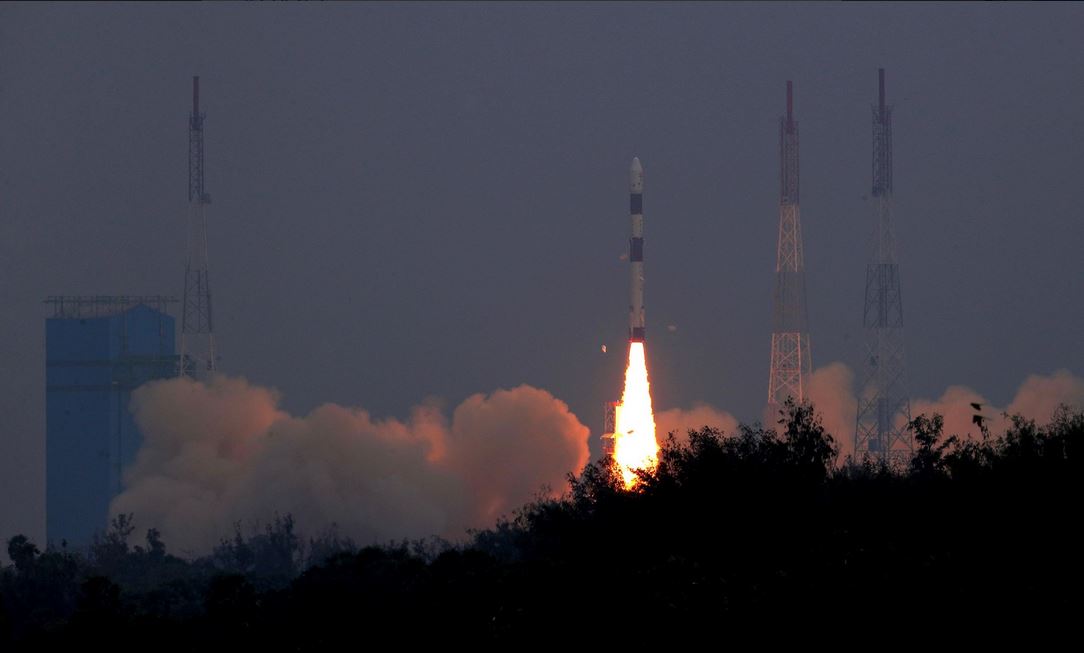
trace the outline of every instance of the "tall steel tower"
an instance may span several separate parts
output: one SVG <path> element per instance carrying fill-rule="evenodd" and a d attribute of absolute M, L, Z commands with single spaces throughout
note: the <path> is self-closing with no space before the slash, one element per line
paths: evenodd
<path fill-rule="evenodd" d="M 855 442 L 855 458 L 860 459 L 868 456 L 892 463 L 906 462 L 913 452 L 913 440 L 909 429 L 910 409 L 906 383 L 905 353 L 903 339 L 903 315 L 897 256 L 892 226 L 892 107 L 885 104 L 885 69 L 879 69 L 879 103 L 873 107 L 872 195 L 877 223 L 872 261 L 867 265 L 863 322 L 866 338 L 865 357 L 860 371 L 861 387 L 858 402 Z"/>
<path fill-rule="evenodd" d="M 205 116 L 199 109 L 199 76 L 194 76 L 193 81 L 193 106 L 189 121 L 189 165 L 187 238 L 185 268 L 185 278 L 182 308 L 182 322 L 178 371 L 181 376 L 194 377 L 214 372 L 216 368 L 216 355 L 212 315 L 211 293 L 209 283 L 206 219 L 205 210 L 210 201 L 210 196 L 206 193 L 204 181 L 204 146 L 203 125 Z"/>
<path fill-rule="evenodd" d="M 786 81 L 786 114 L 780 118 L 780 211 L 771 349 L 770 376 L 768 394 L 768 416 L 773 418 L 789 396 L 800 402 L 806 399 L 812 368 L 807 312 L 803 248 L 801 232 L 799 202 L 799 151 L 798 122 L 794 119 L 792 81 Z"/>

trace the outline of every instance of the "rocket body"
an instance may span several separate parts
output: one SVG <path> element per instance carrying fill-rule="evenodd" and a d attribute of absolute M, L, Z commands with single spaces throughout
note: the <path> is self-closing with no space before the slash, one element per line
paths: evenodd
<path fill-rule="evenodd" d="M 634 158 L 630 168 L 630 208 L 631 232 L 629 258 L 630 266 L 630 293 L 629 336 L 630 342 L 645 342 L 644 278 L 643 235 L 643 194 L 644 178 L 643 169 L 638 158 Z"/>

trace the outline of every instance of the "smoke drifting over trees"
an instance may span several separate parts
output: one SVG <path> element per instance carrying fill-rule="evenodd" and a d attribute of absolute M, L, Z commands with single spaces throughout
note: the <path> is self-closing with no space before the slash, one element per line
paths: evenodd
<path fill-rule="evenodd" d="M 156 527 L 175 550 L 189 554 L 207 553 L 237 521 L 269 523 L 277 515 L 292 513 L 303 533 L 317 533 L 334 523 L 347 536 L 362 544 L 435 535 L 458 537 L 469 527 L 481 527 L 529 500 L 544 487 L 562 489 L 568 472 L 581 469 L 588 460 L 588 430 L 568 409 L 567 405 L 547 392 L 526 385 L 469 397 L 453 410 L 450 421 L 433 403 L 416 406 L 408 420 L 374 419 L 365 411 L 327 403 L 301 418 L 281 411 L 276 393 L 238 378 L 219 376 L 205 384 L 181 378 L 148 384 L 133 394 L 133 412 L 146 439 L 134 465 L 126 474 L 127 488 L 112 504 L 113 514 L 134 513 L 138 528 Z"/>
<path fill-rule="evenodd" d="M 666 438 L 668 434 L 673 433 L 678 442 L 686 442 L 689 431 L 694 431 L 708 425 L 726 432 L 732 432 L 738 427 L 738 420 L 728 412 L 718 409 L 704 403 L 697 403 L 688 409 L 674 408 L 655 413 L 657 439 L 662 443 Z"/>
<path fill-rule="evenodd" d="M 981 416 L 989 431 L 997 432 L 1009 428 L 1010 422 L 1004 415 L 1017 415 L 1042 422 L 1051 419 L 1060 404 L 1077 409 L 1084 407 L 1084 380 L 1065 370 L 1059 370 L 1049 375 L 1033 374 L 1024 380 L 1007 406 L 1002 408 L 990 404 L 983 395 L 969 387 L 961 385 L 950 385 L 938 399 L 911 398 L 911 416 L 940 414 L 943 418 L 945 432 L 958 435 L 963 438 L 980 438 L 981 432 L 974 420 L 976 414 Z M 855 394 L 853 370 L 841 362 L 833 362 L 814 370 L 809 386 L 807 399 L 814 407 L 826 431 L 832 434 L 839 451 L 837 462 L 842 463 L 853 454 L 857 400 Z M 725 410 L 701 403 L 689 409 L 674 408 L 655 413 L 660 442 L 673 431 L 679 443 L 686 440 L 688 431 L 710 426 L 731 434 L 737 430 L 738 420 Z M 776 428 L 784 415 L 765 415 L 765 427 Z M 973 408 L 972 403 L 980 404 L 981 408 Z"/>
<path fill-rule="evenodd" d="M 912 400 L 912 415 L 939 414 L 943 416 L 945 432 L 973 438 L 981 437 L 980 429 L 973 419 L 975 413 L 983 416 L 984 422 L 990 431 L 997 432 L 1007 429 L 1011 422 L 1004 415 L 1019 415 L 1042 422 L 1051 418 L 1061 404 L 1077 408 L 1084 407 L 1084 380 L 1062 369 L 1050 375 L 1030 375 L 1023 382 L 1008 405 L 1002 408 L 992 405 L 978 392 L 966 386 L 958 385 L 951 386 L 936 400 Z M 980 404 L 981 408 L 977 410 L 973 409 L 972 403 Z"/>
<path fill-rule="evenodd" d="M 113 515 L 134 514 L 137 529 L 157 528 L 175 551 L 188 556 L 206 554 L 239 524 L 268 524 L 281 515 L 292 514 L 302 535 L 319 534 L 334 524 L 342 535 L 362 544 L 435 536 L 460 539 L 469 528 L 482 528 L 539 495 L 552 497 L 564 487 L 568 473 L 578 473 L 589 460 L 589 431 L 563 402 L 546 391 L 526 385 L 469 397 L 447 414 L 435 401 L 417 405 L 407 419 L 375 419 L 365 410 L 326 403 L 302 418 L 281 410 L 277 393 L 235 377 L 219 376 L 207 383 L 178 379 L 150 383 L 133 394 L 133 411 L 146 439 L 134 465 L 126 474 L 127 489 L 112 502 Z M 1004 412 L 1042 421 L 1050 419 L 1058 405 L 1084 406 L 1084 381 L 1064 370 L 1053 374 L 1028 376 L 1006 408 L 989 406 L 981 394 L 962 386 L 950 386 L 938 400 L 912 400 L 912 414 L 943 414 L 946 432 L 966 438 L 980 435 L 972 416 L 980 413 L 994 432 L 1008 427 Z M 839 362 L 815 369 L 808 394 L 826 431 L 834 435 L 840 464 L 852 453 L 855 406 L 852 371 Z M 687 432 L 709 426 L 731 434 L 739 429 L 731 413 L 699 403 L 688 409 L 673 408 L 656 413 L 660 443 L 672 432 L 680 443 L 687 441 Z M 775 428 L 778 416 L 764 426 Z"/>

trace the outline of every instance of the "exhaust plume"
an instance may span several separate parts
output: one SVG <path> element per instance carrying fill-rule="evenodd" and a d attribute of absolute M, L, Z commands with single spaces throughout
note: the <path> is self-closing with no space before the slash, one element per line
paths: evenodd
<path fill-rule="evenodd" d="M 832 435 L 840 451 L 839 460 L 845 460 L 847 455 L 853 454 L 857 407 L 857 399 L 854 392 L 854 374 L 847 366 L 839 362 L 834 362 L 814 370 L 810 380 L 808 398 L 821 418 L 825 430 Z"/>
<path fill-rule="evenodd" d="M 268 523 L 277 514 L 292 513 L 302 533 L 317 533 L 332 523 L 360 544 L 434 535 L 456 538 L 467 528 L 490 525 L 496 517 L 532 499 L 543 487 L 563 489 L 567 472 L 578 472 L 588 460 L 588 431 L 562 402 L 543 390 L 526 386 L 468 397 L 453 412 L 450 422 L 434 403 L 416 406 L 407 420 L 374 419 L 364 410 L 325 403 L 304 417 L 291 416 L 278 408 L 279 394 L 238 378 L 217 376 L 205 383 L 182 378 L 151 382 L 132 394 L 132 409 L 145 440 L 134 464 L 125 474 L 126 488 L 111 504 L 111 514 L 134 513 L 137 529 L 156 527 L 175 550 L 193 555 L 207 552 L 240 521 Z"/>
<path fill-rule="evenodd" d="M 1010 425 L 1003 415 L 1020 415 L 1041 423 L 1051 419 L 1060 404 L 1079 410 L 1084 408 L 1084 380 L 1064 369 L 1050 375 L 1032 374 L 1025 379 L 1008 405 L 1003 408 L 992 404 L 980 393 L 964 385 L 950 385 L 938 399 L 911 399 L 911 416 L 941 414 L 944 420 L 943 434 L 975 439 L 981 437 L 981 432 L 973 417 L 978 413 L 992 433 L 1001 432 Z M 852 369 L 840 362 L 834 362 L 814 370 L 810 380 L 808 396 L 826 431 L 832 435 L 839 450 L 838 463 L 853 455 L 857 405 Z M 687 441 L 687 432 L 709 426 L 720 428 L 729 435 L 736 432 L 738 421 L 726 411 L 701 403 L 690 409 L 669 409 L 655 414 L 660 445 L 672 431 L 679 443 Z M 765 426 L 778 429 L 780 414 L 766 415 Z M 982 406 L 979 410 L 972 408 L 973 403 Z"/>
<path fill-rule="evenodd" d="M 656 425 L 653 413 L 646 362 L 644 342 L 630 342 L 628 363 L 621 403 L 616 406 L 613 459 L 623 477 L 625 488 L 632 488 L 638 480 L 634 470 L 642 469 L 652 470 L 657 466 L 659 448 L 656 438 Z"/>
<path fill-rule="evenodd" d="M 1084 380 L 1065 370 L 1059 370 L 1048 376 L 1037 374 L 1029 375 L 1021 385 L 1008 405 L 1002 408 L 989 403 L 981 394 L 965 386 L 950 386 L 938 400 L 912 400 L 912 415 L 939 413 L 944 417 L 943 434 L 978 439 L 982 432 L 972 418 L 977 414 L 982 416 L 990 431 L 996 433 L 1010 426 L 1004 415 L 1018 415 L 1042 423 L 1051 419 L 1059 405 L 1066 405 L 1074 409 L 1084 408 Z M 981 408 L 976 411 L 970 403 L 980 404 Z"/>
<path fill-rule="evenodd" d="M 727 434 L 732 434 L 737 431 L 738 420 L 729 413 L 715 408 L 705 403 L 696 403 L 690 409 L 674 408 L 654 414 L 657 427 L 657 438 L 660 445 L 664 443 L 668 435 L 672 433 L 675 437 L 675 441 L 680 444 L 688 443 L 688 432 L 699 430 L 707 426 L 717 428 Z"/>

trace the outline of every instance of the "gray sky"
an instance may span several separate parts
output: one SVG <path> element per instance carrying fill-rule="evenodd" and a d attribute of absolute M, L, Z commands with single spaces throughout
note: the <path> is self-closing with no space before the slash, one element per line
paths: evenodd
<path fill-rule="evenodd" d="M 597 436 L 601 402 L 619 395 L 627 315 L 627 168 L 634 154 L 644 162 L 649 363 L 657 409 L 705 401 L 747 420 L 758 419 L 766 394 L 778 194 L 777 127 L 786 79 L 794 79 L 801 133 L 802 207 L 814 365 L 840 360 L 854 367 L 861 344 L 861 300 L 870 231 L 870 113 L 879 65 L 886 68 L 894 121 L 896 213 L 912 397 L 938 396 L 948 384 L 968 384 L 1003 406 L 1026 374 L 1064 368 L 1084 374 L 1080 190 L 1084 5 L 1076 4 L 848 5 L 840 4 L 403 4 L 301 5 L 0 5 L 0 326 L 5 366 L 0 403 L 6 423 L 0 435 L 0 536 L 44 531 L 44 296 L 51 294 L 181 294 L 190 77 L 200 74 L 205 112 L 211 270 L 222 369 L 282 390 L 286 408 L 301 413 L 329 400 L 399 417 L 429 395 L 454 405 L 470 394 L 529 382 L 561 397 Z"/>

